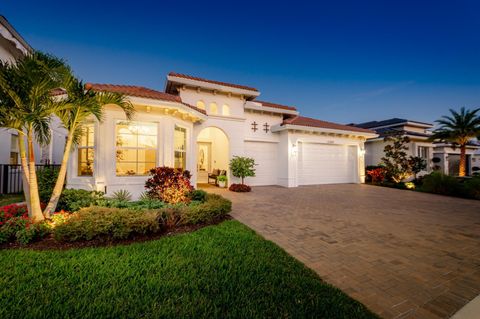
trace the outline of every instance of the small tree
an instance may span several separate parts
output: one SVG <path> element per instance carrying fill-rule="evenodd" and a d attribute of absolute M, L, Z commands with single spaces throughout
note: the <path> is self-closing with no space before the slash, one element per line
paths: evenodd
<path fill-rule="evenodd" d="M 233 175 L 233 176 L 241 178 L 241 183 L 244 184 L 244 178 L 247 177 L 254 177 L 255 175 L 255 162 L 253 158 L 235 156 L 231 159 L 230 164 L 230 168 Z"/>
<path fill-rule="evenodd" d="M 409 161 L 409 163 L 411 171 L 414 175 L 415 181 L 417 178 L 417 174 L 426 169 L 427 165 L 425 160 L 424 159 L 420 157 L 416 157 L 410 156 Z"/>
<path fill-rule="evenodd" d="M 385 137 L 384 141 L 388 143 L 384 148 L 385 155 L 382 159 L 382 162 L 385 167 L 387 177 L 392 180 L 396 183 L 398 183 L 412 175 L 412 173 L 409 159 L 406 152 L 408 148 L 407 144 L 411 141 L 408 137 L 398 133 L 396 134 L 392 134 Z"/>

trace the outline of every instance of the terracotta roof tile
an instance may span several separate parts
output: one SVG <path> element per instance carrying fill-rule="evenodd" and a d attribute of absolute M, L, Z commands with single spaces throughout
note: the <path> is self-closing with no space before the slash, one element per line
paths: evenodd
<path fill-rule="evenodd" d="M 229 83 L 202 78 L 173 72 L 170 72 L 169 75 L 170 76 L 178 77 L 193 80 L 209 83 L 232 87 L 235 88 L 243 89 L 258 92 L 259 91 L 255 88 L 247 86 Z"/>
<path fill-rule="evenodd" d="M 281 125 L 288 125 L 286 124 L 294 125 L 312 127 L 331 129 L 347 131 L 351 131 L 367 133 L 375 133 L 374 131 L 367 129 L 360 128 L 352 126 L 350 126 L 329 122 L 311 118 L 301 116 L 298 116 L 286 119 L 285 119 Z"/>
<path fill-rule="evenodd" d="M 253 101 L 256 102 L 260 103 L 264 106 L 269 107 L 281 109 L 295 111 L 297 110 L 296 107 L 292 106 L 287 106 L 279 104 L 268 102 L 256 100 Z"/>
<path fill-rule="evenodd" d="M 201 113 L 206 114 L 205 110 L 200 109 L 196 107 L 183 102 L 179 96 L 166 93 L 140 86 L 124 85 L 101 84 L 93 83 L 88 83 L 85 85 L 86 89 L 93 89 L 94 91 L 119 93 L 127 95 L 132 96 L 147 98 L 166 101 L 180 103 L 189 107 Z"/>

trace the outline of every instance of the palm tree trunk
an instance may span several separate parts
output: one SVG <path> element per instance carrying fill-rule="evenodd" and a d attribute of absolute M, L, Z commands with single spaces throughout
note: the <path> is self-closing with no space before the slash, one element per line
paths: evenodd
<path fill-rule="evenodd" d="M 62 192 L 65 181 L 66 176 L 67 166 L 70 154 L 73 141 L 73 131 L 70 131 L 67 139 L 61 165 L 55 186 L 48 204 L 43 213 L 47 219 L 54 213 L 60 197 Z"/>
<path fill-rule="evenodd" d="M 460 155 L 459 172 L 459 176 L 462 177 L 466 175 L 466 145 L 464 144 L 460 146 Z"/>
<path fill-rule="evenodd" d="M 35 166 L 35 159 L 33 143 L 33 136 L 32 129 L 30 128 L 27 135 L 28 148 L 29 166 L 29 190 L 30 194 L 29 195 L 30 201 L 31 211 L 29 211 L 29 215 L 33 222 L 39 222 L 45 219 L 41 210 L 38 188 Z"/>
<path fill-rule="evenodd" d="M 30 198 L 29 183 L 29 171 L 26 153 L 25 141 L 23 132 L 19 132 L 19 136 L 18 140 L 19 146 L 20 156 L 22 171 L 22 181 L 23 189 L 25 200 L 27 204 L 27 208 L 28 212 L 31 212 Z"/>

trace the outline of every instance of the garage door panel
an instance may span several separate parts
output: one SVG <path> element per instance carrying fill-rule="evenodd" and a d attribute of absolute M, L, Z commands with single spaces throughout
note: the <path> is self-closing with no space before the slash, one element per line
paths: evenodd
<path fill-rule="evenodd" d="M 300 143 L 300 151 L 298 165 L 298 185 L 305 185 L 339 183 L 352 183 L 356 181 L 356 148 L 353 146 L 310 143 Z"/>
<path fill-rule="evenodd" d="M 245 156 L 250 157 L 255 159 L 256 166 L 255 167 L 256 173 L 255 171 L 256 176 L 247 178 L 248 184 L 256 186 L 265 185 L 275 185 L 278 183 L 277 176 L 277 163 L 278 145 L 277 143 L 255 142 L 245 142 Z"/>

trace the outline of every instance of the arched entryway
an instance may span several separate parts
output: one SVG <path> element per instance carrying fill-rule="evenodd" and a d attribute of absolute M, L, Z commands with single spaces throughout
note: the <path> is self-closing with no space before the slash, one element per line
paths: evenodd
<path fill-rule="evenodd" d="M 215 179 L 208 177 L 217 174 L 226 172 L 226 175 L 229 176 L 228 172 L 229 164 L 229 141 L 227 136 L 224 131 L 216 127 L 208 127 L 201 130 L 197 137 L 197 184 L 215 184 Z"/>

